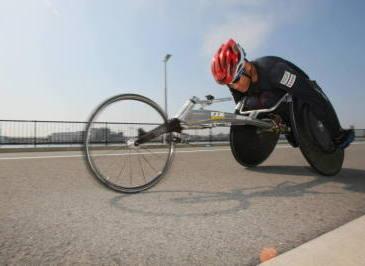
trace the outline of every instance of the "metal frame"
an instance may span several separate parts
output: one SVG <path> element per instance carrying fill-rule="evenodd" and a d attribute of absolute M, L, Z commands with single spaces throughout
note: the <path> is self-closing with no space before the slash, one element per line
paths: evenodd
<path fill-rule="evenodd" d="M 244 100 L 240 101 L 236 107 L 236 110 L 238 110 L 240 114 L 245 115 L 247 115 L 252 118 L 256 118 L 259 114 L 263 113 L 267 113 L 272 112 L 279 107 L 280 104 L 284 102 L 292 102 L 292 96 L 287 93 L 284 95 L 283 95 L 273 107 L 266 109 L 251 110 L 249 111 L 243 111 L 244 105 Z"/>
<path fill-rule="evenodd" d="M 274 106 L 268 109 L 262 109 L 247 111 L 243 111 L 244 105 L 244 99 L 239 102 L 236 107 L 237 114 L 218 111 L 210 110 L 205 110 L 204 108 L 214 103 L 231 101 L 233 97 L 215 99 L 211 96 L 207 96 L 207 100 L 202 100 L 194 96 L 190 100 L 186 101 L 181 110 L 176 114 L 174 118 L 179 120 L 182 129 L 191 129 L 208 128 L 220 126 L 241 125 L 252 125 L 260 128 L 267 129 L 273 128 L 274 124 L 272 121 L 257 119 L 257 116 L 262 113 L 272 112 L 278 108 L 281 103 L 286 102 L 290 102 L 292 99 L 289 94 L 285 94 Z M 193 110 L 197 105 L 201 107 L 197 110 Z"/>

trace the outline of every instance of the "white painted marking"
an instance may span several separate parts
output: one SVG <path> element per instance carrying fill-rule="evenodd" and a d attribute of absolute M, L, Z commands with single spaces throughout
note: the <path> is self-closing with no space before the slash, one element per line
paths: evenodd
<path fill-rule="evenodd" d="M 0 160 L 17 160 L 38 159 L 46 159 L 67 158 L 77 158 L 84 157 L 84 155 L 57 155 L 53 156 L 39 156 L 11 157 L 7 157 L 1 158 L 0 156 Z M 232 149 L 228 148 L 222 148 L 220 149 L 210 149 L 188 150 L 182 150 L 178 149 L 174 152 L 179 153 L 185 153 L 206 152 L 226 151 L 230 151 Z M 140 154 L 147 155 L 152 153 L 148 152 L 146 153 L 139 153 L 111 154 L 99 154 L 96 156 L 119 156 L 136 155 Z M 283 144 L 280 144 L 275 147 L 278 148 L 293 148 L 289 145 Z M 363 145 L 365 144 L 365 142 L 355 142 L 350 145 L 354 145 L 358 144 Z M 155 152 L 153 154 L 165 154 L 168 152 Z"/>

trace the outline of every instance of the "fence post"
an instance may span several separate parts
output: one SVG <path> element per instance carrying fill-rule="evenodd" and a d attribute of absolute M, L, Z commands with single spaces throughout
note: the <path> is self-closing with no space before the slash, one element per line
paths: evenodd
<path fill-rule="evenodd" d="M 82 129 L 83 127 L 81 134 L 81 145 L 83 145 L 86 137 L 86 128 L 85 123 L 82 123 Z"/>
<path fill-rule="evenodd" d="M 37 145 L 37 122 L 38 121 L 34 120 L 34 147 L 38 146 Z"/>
<path fill-rule="evenodd" d="M 212 146 L 212 128 L 210 128 L 209 131 L 209 146 Z"/>
<path fill-rule="evenodd" d="M 108 137 L 107 134 L 108 136 L 107 131 L 108 131 L 107 128 L 108 124 L 109 123 L 105 122 L 105 146 L 107 146 L 108 142 Z"/>

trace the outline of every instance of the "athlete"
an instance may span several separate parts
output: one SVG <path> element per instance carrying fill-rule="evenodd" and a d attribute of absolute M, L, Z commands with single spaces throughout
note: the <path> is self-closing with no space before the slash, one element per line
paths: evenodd
<path fill-rule="evenodd" d="M 342 129 L 336 113 L 325 94 L 315 81 L 312 81 L 304 71 L 292 63 L 279 57 L 269 56 L 258 58 L 252 61 L 248 61 L 244 50 L 235 40 L 231 39 L 221 46 L 213 57 L 211 65 L 211 71 L 216 81 L 220 84 L 228 86 L 233 96 L 236 103 L 244 98 L 245 100 L 245 108 L 254 109 L 258 109 L 271 106 L 286 92 L 302 100 L 309 105 L 314 114 L 324 123 L 337 147 L 344 149 L 354 140 L 354 129 L 346 130 Z"/>

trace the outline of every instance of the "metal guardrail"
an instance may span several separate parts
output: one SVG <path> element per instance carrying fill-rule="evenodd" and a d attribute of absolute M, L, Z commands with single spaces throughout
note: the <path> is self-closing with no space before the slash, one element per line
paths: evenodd
<path fill-rule="evenodd" d="M 87 122 L 79 121 L 52 121 L 30 120 L 0 120 L 0 146 L 11 146 L 20 145 L 33 146 L 35 147 L 45 145 L 66 145 L 83 144 Z M 134 134 L 137 127 L 143 127 L 145 130 L 156 126 L 150 123 L 121 123 L 97 122 L 97 127 L 92 129 L 92 142 L 106 145 L 125 141 L 128 136 Z M 218 133 L 210 129 L 209 131 L 205 130 L 190 130 L 182 134 L 182 141 L 186 143 L 197 142 L 229 141 L 228 130 L 221 129 Z"/>
<path fill-rule="evenodd" d="M 36 146 L 42 144 L 64 144 L 81 143 L 84 136 L 84 129 L 86 125 L 86 122 L 67 121 L 50 121 L 28 120 L 0 120 L 0 145 L 32 145 Z"/>
<path fill-rule="evenodd" d="M 84 139 L 87 122 L 73 121 L 51 121 L 29 120 L 0 120 L 0 146 L 15 145 L 30 145 L 35 147 L 43 145 L 65 145 L 82 144 Z M 95 143 L 105 144 L 106 145 L 123 141 L 131 134 L 133 130 L 137 130 L 133 126 L 140 126 L 152 128 L 154 124 L 140 123 L 120 123 L 98 122 L 98 127 L 93 129 L 92 136 L 92 141 Z M 229 128 L 212 128 L 214 129 L 196 130 L 191 130 L 185 131 L 182 135 L 182 142 L 188 143 L 205 142 L 209 143 L 216 142 L 225 142 L 229 141 Z M 365 138 L 365 129 L 355 129 L 356 138 Z"/>

